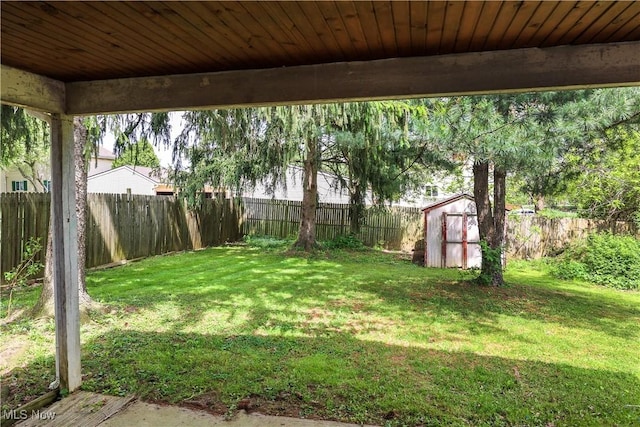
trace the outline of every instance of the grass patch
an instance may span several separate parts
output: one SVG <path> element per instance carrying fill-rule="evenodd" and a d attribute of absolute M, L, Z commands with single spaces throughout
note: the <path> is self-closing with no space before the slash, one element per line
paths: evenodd
<path fill-rule="evenodd" d="M 500 289 L 468 285 L 459 271 L 421 268 L 396 255 L 372 251 L 331 250 L 307 255 L 287 253 L 274 242 L 256 247 L 225 247 L 156 258 L 88 275 L 89 294 L 114 309 L 82 327 L 84 389 L 118 395 L 133 393 L 147 400 L 180 404 L 225 413 L 242 405 L 266 413 L 390 425 L 636 425 L 640 420 L 640 330 L 640 293 L 600 288 L 577 281 L 563 281 L 551 278 L 544 263 L 511 262 L 505 275 L 509 286 Z M 26 332 L 14 326 L 2 330 L 9 343 L 31 340 L 29 353 L 14 358 L 12 367 L 3 368 L 3 384 L 9 384 L 13 394 L 7 402 L 12 408 L 30 391 L 49 384 L 53 370 L 52 327 L 38 323 Z M 16 303 L 31 298 L 29 291 L 16 296 Z"/>

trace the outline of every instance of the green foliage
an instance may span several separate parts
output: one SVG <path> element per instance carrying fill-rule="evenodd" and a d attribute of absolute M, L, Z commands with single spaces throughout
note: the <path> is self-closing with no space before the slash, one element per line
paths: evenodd
<path fill-rule="evenodd" d="M 588 156 L 576 156 L 570 157 L 573 163 L 572 167 L 580 171 L 580 175 L 571 182 L 569 194 L 571 200 L 578 205 L 583 216 L 602 219 L 611 219 L 632 221 L 640 212 L 640 142 L 640 131 L 629 132 L 622 130 L 607 132 L 603 138 L 592 141 L 592 148 Z"/>
<path fill-rule="evenodd" d="M 502 269 L 502 247 L 492 248 L 490 246 L 486 240 L 481 240 L 480 242 L 482 257 L 482 262 L 483 268 L 479 270 L 479 273 L 474 282 L 479 285 L 485 286 L 493 284 L 494 276 L 493 278 L 493 273 Z"/>
<path fill-rule="evenodd" d="M 43 264 L 35 259 L 43 248 L 39 239 L 31 238 L 25 244 L 21 261 L 13 270 L 4 273 L 4 277 L 6 284 L 2 287 L 9 290 L 9 294 L 7 306 L 7 317 L 11 312 L 12 299 L 14 291 L 27 285 L 28 280 L 40 272 L 43 268 Z"/>
<path fill-rule="evenodd" d="M 247 246 L 252 247 L 264 249 L 283 249 L 291 246 L 294 240 L 288 239 L 282 239 L 270 236 L 246 235 L 243 239 Z"/>
<path fill-rule="evenodd" d="M 36 153 L 41 153 L 48 145 L 49 140 L 48 133 L 48 127 L 46 123 L 27 114 L 24 109 L 3 104 L 1 107 L 0 118 L 0 138 L 2 143 L 0 145 L 0 167 L 4 167 L 21 162 L 29 156 L 34 157 Z"/>
<path fill-rule="evenodd" d="M 551 219 L 562 218 L 574 218 L 578 217 L 578 213 L 576 212 L 567 211 L 549 208 L 547 208 L 535 213 L 539 216 Z"/>
<path fill-rule="evenodd" d="M 364 243 L 352 234 L 338 236 L 328 241 L 323 242 L 323 247 L 327 249 L 338 249 L 361 250 L 366 249 Z"/>
<path fill-rule="evenodd" d="M 621 289 L 640 289 L 640 240 L 630 236 L 620 236 L 607 233 L 592 234 L 584 241 L 576 244 L 569 248 L 554 264 L 552 270 L 555 277 L 566 279 L 576 278 L 586 280 L 601 285 Z"/>
<path fill-rule="evenodd" d="M 150 167 L 153 168 L 157 168 L 160 166 L 160 162 L 150 142 L 145 137 L 134 144 L 125 146 L 125 147 L 119 154 L 114 161 L 112 165 L 113 168 L 125 165 Z"/>

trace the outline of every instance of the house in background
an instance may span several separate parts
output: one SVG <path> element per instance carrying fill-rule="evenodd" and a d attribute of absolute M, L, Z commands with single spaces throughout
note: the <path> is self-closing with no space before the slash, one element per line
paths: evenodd
<path fill-rule="evenodd" d="M 145 195 L 156 195 L 156 189 L 161 183 L 160 179 L 154 174 L 153 168 L 138 166 L 125 166 L 127 165 L 111 169 L 107 169 L 89 176 L 87 183 L 87 191 L 90 193 L 100 193 L 123 194 L 127 193 Z"/>
<path fill-rule="evenodd" d="M 123 166 L 112 168 L 116 156 L 107 148 L 99 147 L 98 153 L 89 160 L 88 169 L 87 192 L 92 193 L 101 193 L 124 194 L 130 191 L 132 194 L 157 195 L 156 188 L 161 189 L 167 187 L 151 168 L 139 166 Z M 36 165 L 37 180 L 27 178 L 15 167 L 0 170 L 0 192 L 46 192 L 50 191 L 51 177 L 50 166 L 46 164 Z"/>
<path fill-rule="evenodd" d="M 285 183 L 276 185 L 273 191 L 269 191 L 267 183 L 268 179 L 263 182 L 258 182 L 255 187 L 243 190 L 241 196 L 249 198 L 271 199 L 297 201 L 302 201 L 303 197 L 303 168 L 298 166 L 290 165 L 285 172 Z M 338 178 L 334 175 L 324 172 L 318 171 L 318 198 L 320 203 L 326 203 L 349 204 L 349 196 L 348 191 L 339 187 Z"/>
<path fill-rule="evenodd" d="M 92 156 L 89 162 L 88 175 L 90 176 L 112 169 L 112 165 L 116 157 L 111 150 L 104 147 L 100 146 L 98 152 L 96 156 Z"/>
<path fill-rule="evenodd" d="M 51 183 L 51 172 L 49 162 L 35 165 L 34 171 L 37 175 L 36 179 L 24 176 L 17 167 L 13 166 L 5 169 L 0 169 L 0 193 L 5 192 L 49 192 Z M 111 151 L 103 147 L 99 147 L 98 155 L 91 158 L 88 167 L 88 174 L 89 176 L 111 169 L 112 164 L 116 157 Z"/>
<path fill-rule="evenodd" d="M 448 198 L 463 192 L 472 192 L 473 176 L 468 174 L 457 176 L 445 173 L 437 173 L 432 176 L 431 181 L 426 183 L 424 187 L 407 194 L 400 199 L 391 203 L 392 206 L 411 207 L 423 207 L 431 203 Z M 277 184 L 273 192 L 268 191 L 266 183 L 257 183 L 254 188 L 244 190 L 241 195 L 243 197 L 284 200 L 301 201 L 303 196 L 303 168 L 291 165 L 286 169 L 286 184 Z M 340 188 L 338 177 L 332 174 L 318 171 L 318 202 L 324 203 L 349 204 L 349 191 Z M 373 204 L 373 197 L 370 191 L 366 192 L 365 202 L 368 206 Z"/>
<path fill-rule="evenodd" d="M 12 167 L 5 169 L 0 169 L 0 193 L 9 192 L 49 192 L 51 187 L 50 175 L 49 168 L 41 167 L 38 164 L 37 169 L 38 179 L 29 179 L 22 174 L 18 169 L 19 168 Z"/>

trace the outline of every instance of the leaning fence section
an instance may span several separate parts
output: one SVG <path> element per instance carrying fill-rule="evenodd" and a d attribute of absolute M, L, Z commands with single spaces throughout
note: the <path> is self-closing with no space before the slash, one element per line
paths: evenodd
<path fill-rule="evenodd" d="M 176 251 L 198 249 L 241 239 L 242 206 L 237 199 L 205 199 L 199 209 L 190 210 L 182 200 L 169 196 L 157 196 L 114 194 L 89 194 L 87 199 L 86 226 L 86 266 L 90 268 L 120 261 L 156 255 Z M 50 211 L 50 195 L 45 193 L 8 193 L 0 195 L 0 245 L 2 273 L 12 270 L 20 261 L 25 244 L 29 238 L 38 238 L 44 248 L 47 242 Z M 39 261 L 44 262 L 44 252 L 42 250 Z"/>

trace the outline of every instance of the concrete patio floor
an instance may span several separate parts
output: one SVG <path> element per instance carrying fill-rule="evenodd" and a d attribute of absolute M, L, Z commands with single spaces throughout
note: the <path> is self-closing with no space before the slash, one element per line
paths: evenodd
<path fill-rule="evenodd" d="M 358 425 L 338 422 L 263 415 L 258 413 L 237 412 L 230 420 L 221 415 L 213 415 L 204 411 L 175 406 L 153 404 L 140 401 L 132 397 L 117 397 L 79 391 L 31 414 L 16 425 L 21 427 L 42 426 L 55 427 L 59 426 L 108 427 L 201 427 L 210 426 L 243 427 L 342 427 Z"/>

